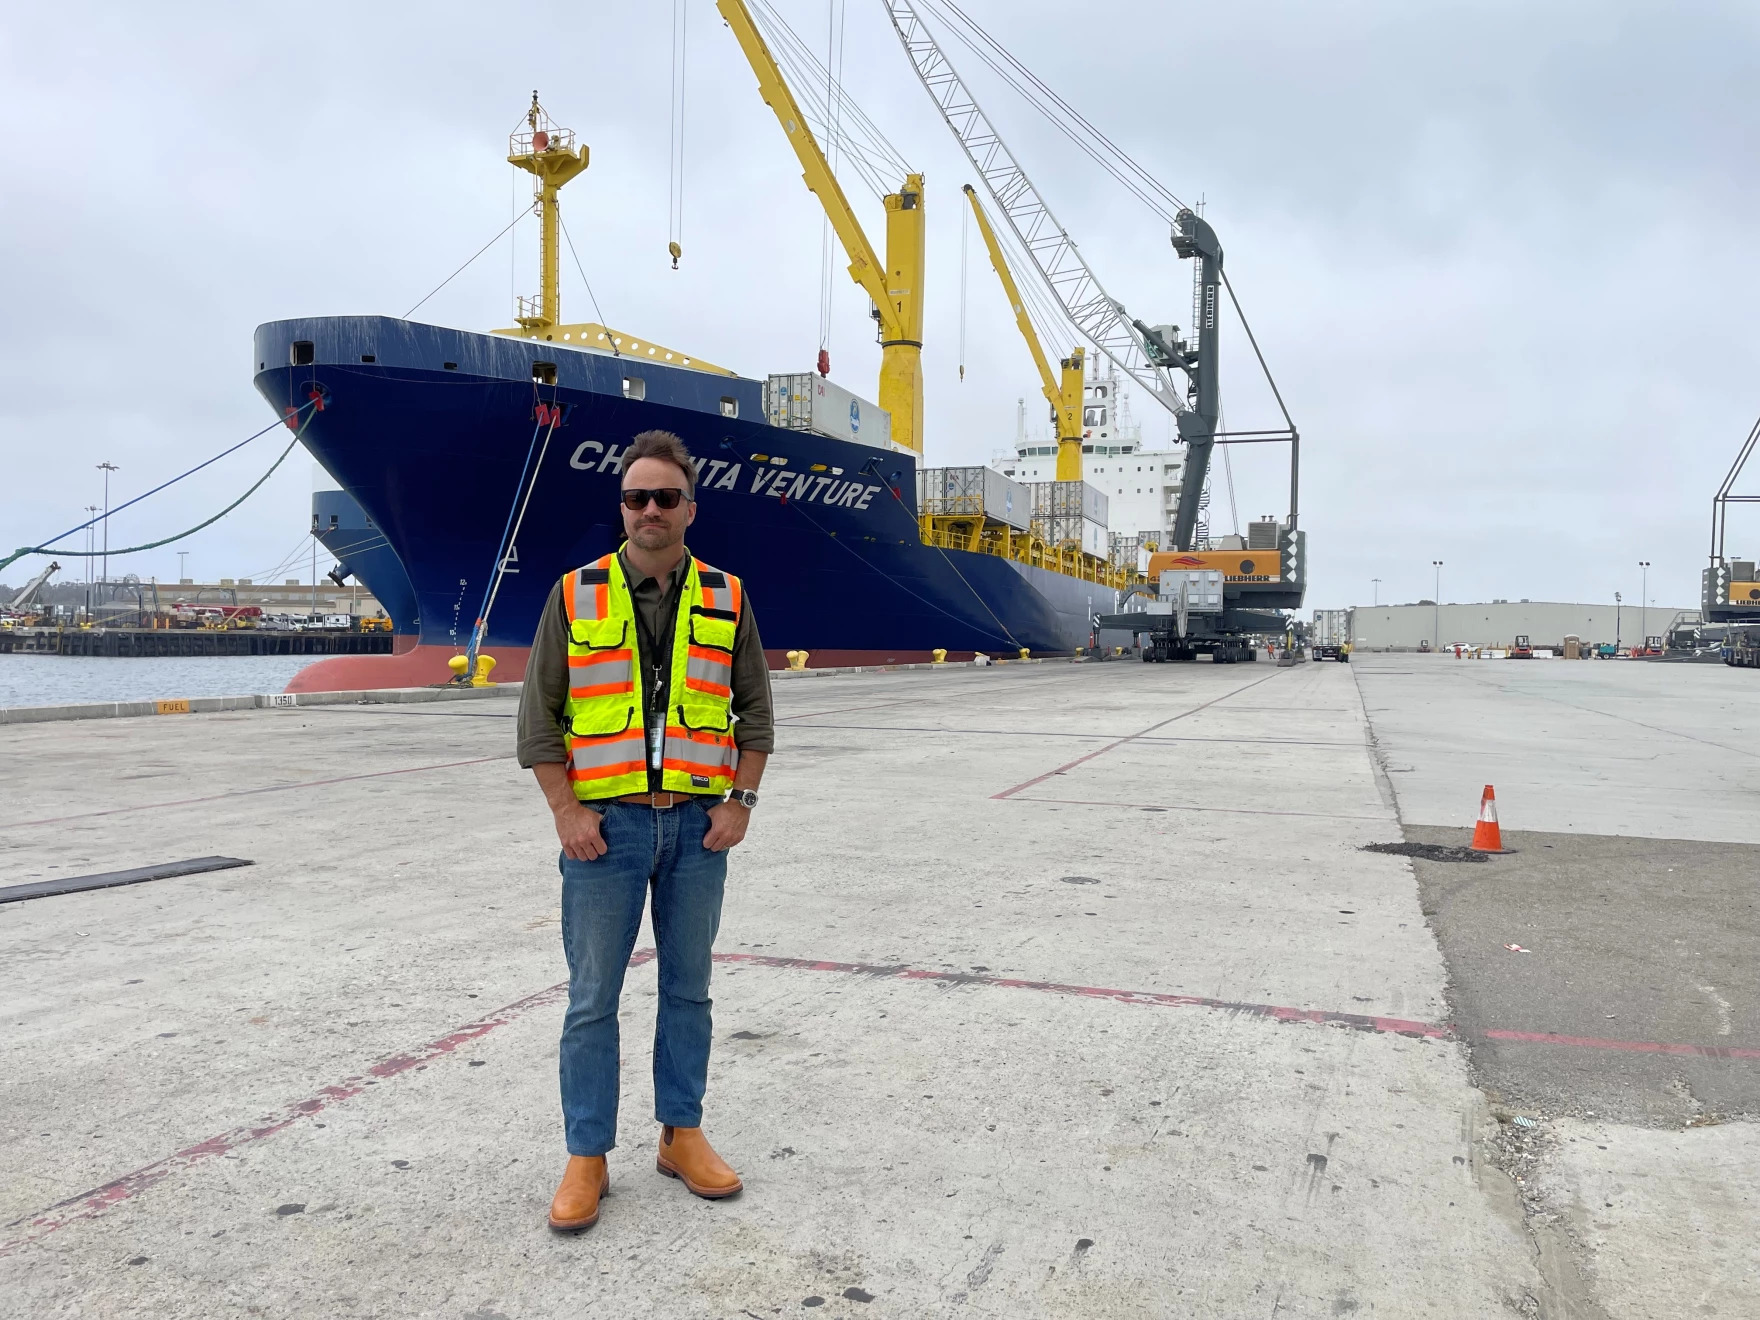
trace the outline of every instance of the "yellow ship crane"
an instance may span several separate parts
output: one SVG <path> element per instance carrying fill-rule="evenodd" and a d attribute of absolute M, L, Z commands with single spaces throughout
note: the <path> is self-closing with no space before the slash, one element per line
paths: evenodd
<path fill-rule="evenodd" d="M 576 148 L 573 130 L 557 128 L 545 113 L 535 90 L 523 131 L 516 131 L 510 138 L 508 162 L 533 176 L 533 205 L 540 222 L 540 290 L 536 298 L 516 297 L 516 327 L 495 330 L 496 334 L 609 350 L 620 356 L 727 376 L 737 373 L 678 350 L 594 322 L 562 323 L 559 290 L 559 189 L 588 169 L 589 149 L 585 144 Z"/>
<path fill-rule="evenodd" d="M 803 169 L 804 182 L 818 198 L 850 262 L 849 274 L 873 301 L 879 323 L 882 363 L 878 387 L 878 404 L 892 415 L 892 440 L 920 454 L 923 448 L 922 347 L 922 282 L 924 266 L 923 175 L 907 173 L 898 192 L 885 196 L 887 260 L 883 263 L 869 241 L 744 0 L 717 0 L 718 11 L 731 28 L 758 81 L 761 98 L 772 108 Z"/>
<path fill-rule="evenodd" d="M 588 168 L 589 150 L 584 144 L 575 150 L 573 130 L 555 128 L 544 111 L 534 90 L 524 133 L 516 132 L 510 142 L 509 163 L 533 175 L 534 203 L 540 218 L 540 291 L 535 299 L 518 296 L 515 317 L 519 327 L 544 337 L 560 323 L 558 224 L 558 194 L 561 188 Z"/>
<path fill-rule="evenodd" d="M 1051 406 L 1058 439 L 1056 474 L 1057 481 L 1078 481 L 1082 479 L 1083 402 L 1085 350 L 1078 345 L 1069 356 L 1061 361 L 1061 376 L 1054 375 L 997 238 L 971 184 L 963 186 L 991 261 L 1015 316 L 1016 322 L 1041 378 L 1043 393 Z"/>

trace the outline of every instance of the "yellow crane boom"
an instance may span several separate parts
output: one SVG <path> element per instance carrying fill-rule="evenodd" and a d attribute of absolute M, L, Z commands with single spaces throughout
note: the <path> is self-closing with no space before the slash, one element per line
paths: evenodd
<path fill-rule="evenodd" d="M 883 264 L 869 241 L 743 0 L 717 0 L 717 9 L 732 30 L 757 78 L 762 99 L 772 108 L 803 169 L 803 180 L 818 198 L 850 261 L 849 274 L 868 294 L 877 309 L 882 349 L 878 404 L 892 415 L 892 440 L 921 454 L 923 446 L 922 368 L 922 281 L 924 261 L 923 175 L 908 173 L 899 191 L 885 197 L 887 258 Z"/>
<path fill-rule="evenodd" d="M 1019 328 L 1041 378 L 1043 392 L 1052 409 L 1058 437 L 1057 480 L 1082 480 L 1084 349 L 1078 345 L 1061 363 L 1061 376 L 1055 375 L 1024 307 L 1024 303 L 994 231 L 971 184 L 963 187 L 994 268 L 1004 289 Z"/>

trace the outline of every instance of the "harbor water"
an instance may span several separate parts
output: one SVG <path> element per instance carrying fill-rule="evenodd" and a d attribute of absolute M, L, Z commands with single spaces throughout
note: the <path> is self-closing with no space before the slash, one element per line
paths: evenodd
<path fill-rule="evenodd" d="M 74 657 L 17 654 L 0 656 L 0 707 L 256 694 L 281 692 L 293 676 L 315 658 L 310 656 L 269 656 L 138 658 Z"/>

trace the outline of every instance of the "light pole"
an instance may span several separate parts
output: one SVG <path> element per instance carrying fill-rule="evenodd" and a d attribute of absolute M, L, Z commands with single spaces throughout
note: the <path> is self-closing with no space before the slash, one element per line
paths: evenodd
<path fill-rule="evenodd" d="M 177 552 L 180 561 L 179 574 L 180 584 L 186 577 L 186 560 L 189 552 Z"/>
<path fill-rule="evenodd" d="M 1440 607 L 1440 569 L 1443 565 L 1444 561 L 1437 560 L 1432 562 L 1436 570 L 1435 579 L 1435 589 L 1433 601 L 1434 611 L 1433 631 L 1435 635 L 1433 639 L 1433 644 L 1437 650 L 1441 650 L 1439 617 Z"/>
<path fill-rule="evenodd" d="M 1615 658 L 1617 658 L 1620 646 L 1621 630 L 1621 610 L 1622 594 L 1616 590 L 1615 594 L 1616 606 L 1616 644 Z"/>
<path fill-rule="evenodd" d="M 86 587 L 85 612 L 88 620 L 92 614 L 93 576 L 91 570 L 93 566 L 93 557 L 91 553 L 96 544 L 95 516 L 92 524 L 86 528 L 87 543 L 86 548 L 88 553 L 85 558 L 86 576 Z M 87 512 L 94 516 L 99 512 L 98 506 L 85 506 Z"/>
<path fill-rule="evenodd" d="M 108 486 L 110 473 L 120 469 L 106 460 L 95 466 L 104 472 L 104 495 L 103 548 L 102 569 L 100 581 L 107 582 L 108 503 Z"/>
<path fill-rule="evenodd" d="M 1644 645 L 1647 651 L 1649 645 L 1647 627 L 1647 570 L 1650 565 L 1650 561 L 1640 561 L 1638 566 L 1642 569 L 1641 606 L 1641 632 L 1644 638 Z"/>
<path fill-rule="evenodd" d="M 1381 579 L 1373 577 L 1372 582 L 1374 585 L 1374 599 L 1373 603 L 1378 607 L 1378 590 Z"/>

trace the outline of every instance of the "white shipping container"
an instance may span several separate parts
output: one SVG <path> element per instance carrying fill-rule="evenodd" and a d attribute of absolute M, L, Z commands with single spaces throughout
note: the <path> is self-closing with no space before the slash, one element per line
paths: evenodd
<path fill-rule="evenodd" d="M 1344 609 L 1325 610 L 1317 608 L 1313 613 L 1313 625 L 1310 635 L 1315 645 L 1332 646 L 1344 644 L 1351 640 L 1351 611 Z"/>
<path fill-rule="evenodd" d="M 1047 544 L 1055 547 L 1078 542 L 1083 551 L 1100 558 L 1108 558 L 1111 547 L 1111 535 L 1105 524 L 1069 515 L 1036 516 L 1034 522 Z"/>
<path fill-rule="evenodd" d="M 1050 515 L 1061 516 L 1077 515 L 1102 524 L 1109 524 L 1109 497 L 1102 491 L 1086 482 L 1074 481 L 1047 481 L 1030 483 L 1033 494 L 1035 515 L 1042 518 Z"/>
<path fill-rule="evenodd" d="M 892 450 L 890 413 L 813 372 L 770 375 L 764 389 L 766 419 L 773 425 Z"/>
<path fill-rule="evenodd" d="M 1108 557 L 1110 550 L 1110 532 L 1105 522 L 1096 522 L 1091 519 L 1084 518 L 1082 524 L 1082 537 L 1083 547 L 1086 553 L 1103 559 Z"/>
<path fill-rule="evenodd" d="M 1032 521 L 1032 495 L 1026 486 L 989 467 L 949 467 L 918 469 L 918 505 L 920 512 L 941 515 L 983 516 L 1003 523 L 1019 531 L 1028 531 Z"/>

